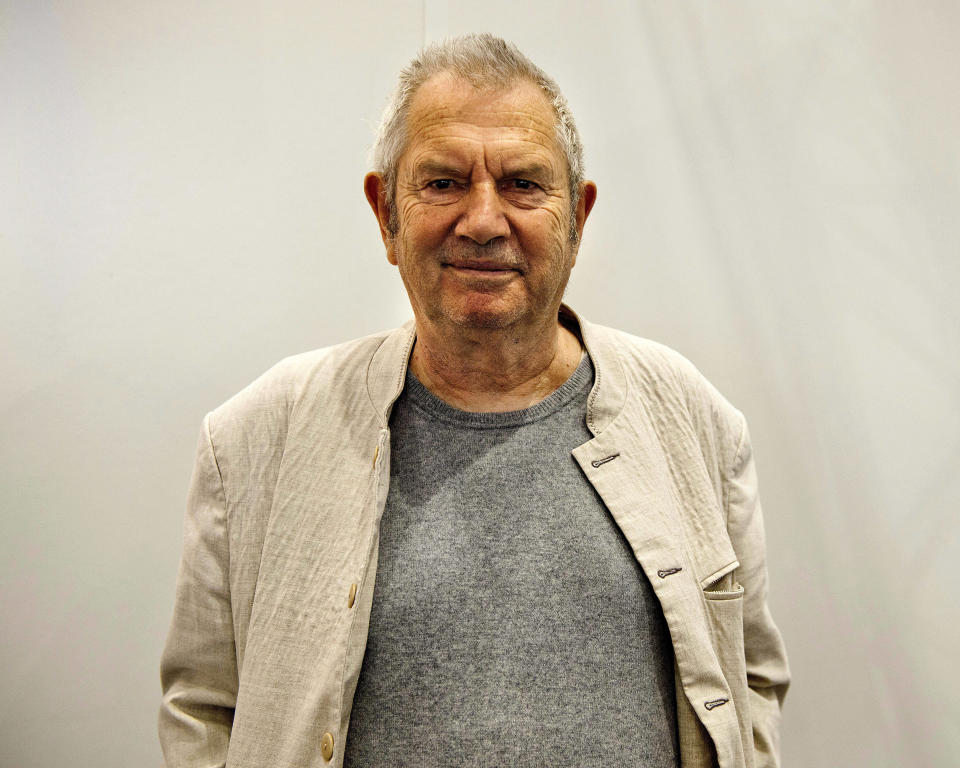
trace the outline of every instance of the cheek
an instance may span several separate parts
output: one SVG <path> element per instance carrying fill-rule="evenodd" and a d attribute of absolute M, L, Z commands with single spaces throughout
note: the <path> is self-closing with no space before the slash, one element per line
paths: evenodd
<path fill-rule="evenodd" d="M 425 206 L 413 206 L 401 215 L 400 231 L 406 235 L 406 241 L 413 246 L 429 247 L 439 242 L 450 228 L 453 218 L 445 208 Z"/>
<path fill-rule="evenodd" d="M 540 211 L 536 221 L 529 222 L 529 226 L 523 228 L 521 239 L 526 249 L 537 255 L 544 260 L 559 260 L 567 250 L 568 230 L 568 219 L 552 211 Z"/>

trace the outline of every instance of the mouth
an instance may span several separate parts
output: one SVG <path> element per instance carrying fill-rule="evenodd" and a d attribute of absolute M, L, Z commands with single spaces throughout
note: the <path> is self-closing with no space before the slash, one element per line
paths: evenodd
<path fill-rule="evenodd" d="M 444 263 L 444 267 L 466 274 L 478 276 L 498 276 L 520 272 L 517 268 L 509 265 L 493 262 L 477 260 L 459 260 L 457 261 Z"/>

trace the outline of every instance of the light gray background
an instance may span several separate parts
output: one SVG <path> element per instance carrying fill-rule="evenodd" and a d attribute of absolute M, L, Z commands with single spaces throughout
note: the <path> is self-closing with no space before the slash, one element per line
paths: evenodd
<path fill-rule="evenodd" d="M 796 682 L 786 701 L 782 751 L 791 766 L 954 766 L 960 759 L 957 569 L 960 484 L 960 312 L 959 12 L 957 2 L 536 2 L 411 0 L 407 2 L 7 0 L 0 5 L 0 409 L 0 617 L 0 766 L 157 766 L 158 661 L 172 606 L 184 498 L 201 417 L 282 356 L 398 324 L 409 315 L 400 281 L 386 261 L 360 186 L 371 133 L 395 74 L 425 39 L 467 31 L 494 31 L 515 41 L 562 84 L 578 117 L 599 194 L 569 291 L 569 301 L 588 318 L 668 343 L 690 357 L 751 420 L 767 520 L 773 607 L 788 644 Z"/>

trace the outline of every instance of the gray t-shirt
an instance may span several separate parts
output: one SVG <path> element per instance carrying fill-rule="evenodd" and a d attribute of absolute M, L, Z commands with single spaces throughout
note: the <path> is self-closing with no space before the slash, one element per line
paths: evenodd
<path fill-rule="evenodd" d="M 369 636 L 346 741 L 345 765 L 355 768 L 386 766 L 643 766 L 662 768 L 678 766 L 673 653 L 664 618 L 651 588 L 618 527 L 572 457 L 570 450 L 592 438 L 585 424 L 586 402 L 593 379 L 593 367 L 586 356 L 569 380 L 545 400 L 526 410 L 504 413 L 469 413 L 453 408 L 434 396 L 411 374 L 392 412 L 390 486 L 382 524 Z"/>

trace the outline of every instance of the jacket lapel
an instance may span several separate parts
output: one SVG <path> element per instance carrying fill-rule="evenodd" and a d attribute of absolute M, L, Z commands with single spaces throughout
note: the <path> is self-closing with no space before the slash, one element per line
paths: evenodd
<path fill-rule="evenodd" d="M 687 701 L 712 740 L 721 767 L 743 765 L 743 754 L 738 722 L 731 695 L 712 643 L 696 564 L 689 555 L 683 536 L 682 504 L 661 444 L 644 404 L 635 392 L 632 397 L 619 353 L 598 329 L 580 321 L 584 342 L 594 364 L 596 379 L 588 404 L 588 425 L 596 437 L 572 451 L 575 459 L 604 502 L 626 538 L 659 600 L 671 637 L 679 679 Z M 678 705 L 678 712 L 690 711 Z"/>

